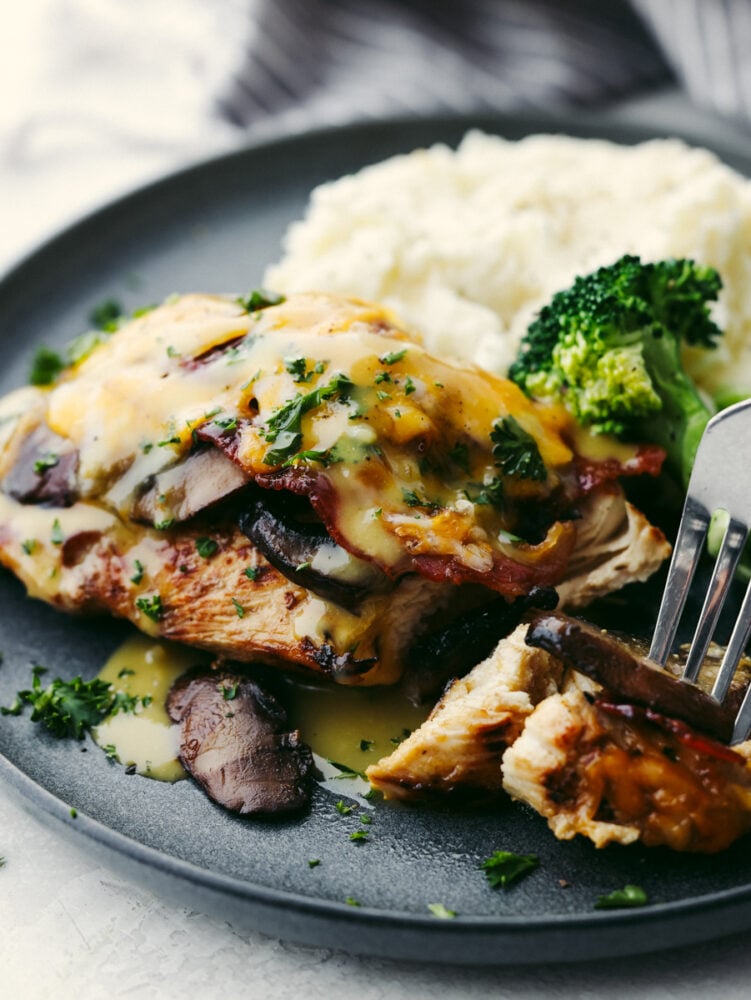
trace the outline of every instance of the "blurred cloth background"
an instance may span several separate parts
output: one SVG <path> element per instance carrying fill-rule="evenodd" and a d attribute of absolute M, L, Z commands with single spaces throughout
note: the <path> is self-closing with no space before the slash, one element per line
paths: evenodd
<path fill-rule="evenodd" d="M 3 4 L 0 21 L 5 53 L 0 68 L 4 98 L 0 105 L 0 203 L 6 235 L 0 235 L 0 258 L 9 255 L 16 223 L 32 241 L 76 215 L 83 207 L 174 166 L 268 131 L 290 131 L 360 119 L 448 111 L 599 109 L 625 98 L 678 83 L 698 105 L 751 124 L 751 0 L 274 0 L 27 0 L 23 5 Z M 29 198 L 30 185 L 37 176 L 40 183 Z"/>

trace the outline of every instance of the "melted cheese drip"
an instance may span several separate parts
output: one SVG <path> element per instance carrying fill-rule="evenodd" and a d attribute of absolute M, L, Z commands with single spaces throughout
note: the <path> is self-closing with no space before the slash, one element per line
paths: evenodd
<path fill-rule="evenodd" d="M 117 691 L 151 700 L 148 705 L 142 706 L 134 713 L 119 713 L 104 720 L 94 731 L 95 742 L 103 748 L 113 748 L 118 760 L 125 766 L 134 765 L 137 773 L 162 781 L 174 781 L 185 777 L 186 773 L 178 760 L 178 727 L 171 722 L 165 708 L 166 697 L 174 681 L 193 665 L 209 663 L 208 655 L 175 644 L 163 642 L 157 643 L 145 636 L 133 636 L 116 650 L 99 673 L 99 678 L 110 683 Z"/>

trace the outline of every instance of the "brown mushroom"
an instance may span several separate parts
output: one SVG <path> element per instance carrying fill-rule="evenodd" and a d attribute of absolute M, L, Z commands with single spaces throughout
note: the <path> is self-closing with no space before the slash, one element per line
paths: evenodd
<path fill-rule="evenodd" d="M 538 615 L 531 623 L 526 639 L 528 645 L 541 648 L 560 659 L 565 665 L 596 680 L 612 696 L 686 722 L 697 729 L 728 742 L 732 734 L 734 714 L 737 708 L 732 699 L 722 705 L 696 685 L 682 681 L 638 654 L 614 636 L 594 626 L 559 613 Z"/>
<path fill-rule="evenodd" d="M 2 482 L 2 491 L 22 504 L 42 504 L 55 507 L 69 507 L 78 499 L 77 475 L 79 456 L 68 441 L 41 424 L 23 443 L 13 465 Z"/>
<path fill-rule="evenodd" d="M 297 731 L 289 731 L 286 713 L 280 704 L 254 681 L 242 673 L 227 670 L 213 671 L 197 668 L 177 680 L 168 695 L 167 710 L 170 718 L 180 726 L 180 760 L 192 776 L 215 802 L 234 812 L 252 815 L 271 815 L 297 810 L 308 804 L 313 766 L 312 753 Z"/>
<path fill-rule="evenodd" d="M 134 504 L 133 515 L 135 519 L 155 524 L 167 521 L 179 523 L 231 496 L 248 485 L 248 478 L 239 466 L 217 449 L 209 447 L 194 452 L 182 462 L 159 473 L 150 480 Z"/>

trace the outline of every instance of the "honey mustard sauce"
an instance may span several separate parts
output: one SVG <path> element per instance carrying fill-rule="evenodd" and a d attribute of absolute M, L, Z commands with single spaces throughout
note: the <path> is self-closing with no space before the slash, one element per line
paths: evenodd
<path fill-rule="evenodd" d="M 139 699 L 134 712 L 120 712 L 105 719 L 93 732 L 96 743 L 125 766 L 134 766 L 137 773 L 160 781 L 175 781 L 187 776 L 178 759 L 179 744 L 178 729 L 167 716 L 165 701 L 173 683 L 192 666 L 210 664 L 210 655 L 178 644 L 155 640 L 145 635 L 133 635 L 115 650 L 98 675 L 117 691 Z M 428 712 L 428 706 L 417 708 L 410 704 L 397 687 L 352 688 L 333 684 L 327 686 L 290 677 L 280 687 L 280 697 L 288 713 L 291 727 L 300 730 L 303 739 L 319 759 L 341 765 L 342 771 L 362 772 L 368 765 L 389 754 L 402 739 L 423 722 Z"/>
<path fill-rule="evenodd" d="M 112 655 L 99 673 L 99 678 L 111 684 L 115 690 L 140 699 L 134 712 L 119 712 L 106 718 L 92 733 L 98 745 L 126 766 L 134 766 L 137 773 L 162 781 L 176 781 L 187 775 L 178 759 L 178 729 L 168 717 L 165 704 L 168 693 L 175 680 L 193 666 L 200 664 L 208 665 L 210 657 L 205 653 L 164 641 L 156 642 L 148 636 L 134 635 L 123 643 Z"/>

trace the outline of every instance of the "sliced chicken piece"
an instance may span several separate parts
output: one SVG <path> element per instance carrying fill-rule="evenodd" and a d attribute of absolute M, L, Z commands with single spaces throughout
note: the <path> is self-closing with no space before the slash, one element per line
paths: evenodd
<path fill-rule="evenodd" d="M 626 500 L 621 489 L 617 486 L 610 489 L 597 491 L 585 499 L 580 506 L 581 519 L 577 524 L 577 541 L 563 580 L 556 587 L 561 608 L 580 609 L 630 583 L 646 581 L 670 555 L 671 547 L 663 533 L 646 519 L 642 513 Z"/>
<path fill-rule="evenodd" d="M 751 828 L 751 770 L 744 754 L 696 734 L 683 724 L 672 726 L 641 713 L 622 715 L 619 711 L 594 701 L 582 691 L 574 689 L 546 698 L 528 718 L 522 735 L 503 756 L 504 789 L 545 817 L 556 838 L 569 839 L 581 833 L 599 847 L 612 843 L 628 844 L 639 840 L 648 846 L 666 845 L 674 850 L 712 853 L 723 849 Z"/>
<path fill-rule="evenodd" d="M 410 799 L 431 796 L 485 797 L 501 792 L 501 761 L 503 753 L 520 735 L 527 719 L 537 703 L 559 689 L 563 669 L 560 662 L 541 650 L 533 649 L 524 643 L 527 625 L 519 625 L 507 639 L 501 640 L 492 655 L 473 669 L 466 677 L 451 684 L 424 724 L 400 744 L 394 752 L 367 769 L 367 778 L 388 798 Z"/>

